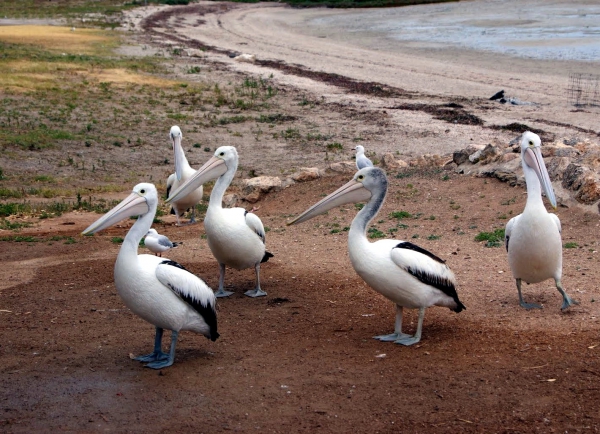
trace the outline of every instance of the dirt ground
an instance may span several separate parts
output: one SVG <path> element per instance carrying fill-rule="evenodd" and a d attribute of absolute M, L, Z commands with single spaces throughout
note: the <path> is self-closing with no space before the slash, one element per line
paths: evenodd
<path fill-rule="evenodd" d="M 568 293 L 582 304 L 561 313 L 561 298 L 551 281 L 523 287 L 525 300 L 544 304 L 543 310 L 526 311 L 520 307 L 504 249 L 473 241 L 477 233 L 503 227 L 508 218 L 521 212 L 527 199 L 522 187 L 511 187 L 495 180 L 459 175 L 448 169 L 388 171 L 390 184 L 386 204 L 372 224 L 391 237 L 413 241 L 446 260 L 457 276 L 459 297 L 468 309 L 458 314 L 441 307 L 426 310 L 422 342 L 410 348 L 372 340 L 373 336 L 393 331 L 394 305 L 368 287 L 354 272 L 347 256 L 345 227 L 349 225 L 357 209 L 350 205 L 291 228 L 284 223 L 347 181 L 352 175 L 332 175 L 270 193 L 255 205 L 267 231 L 267 247 L 275 256 L 260 269 L 266 297 L 252 300 L 242 294 L 253 286 L 253 270 L 227 271 L 226 284 L 236 295 L 219 301 L 219 339 L 213 343 L 189 332 L 180 335 L 175 365 L 160 371 L 146 369 L 130 357 L 150 351 L 155 329 L 127 310 L 115 292 L 112 268 L 119 248 L 111 238 L 124 236 L 131 220 L 93 237 L 78 236 L 99 215 L 90 213 L 73 213 L 40 221 L 18 234 L 34 236 L 36 242 L 0 242 L 0 323 L 1 329 L 0 432 L 341 432 L 596 432 L 600 430 L 600 321 L 598 249 L 598 216 L 575 208 L 558 207 L 563 229 L 563 242 L 576 246 L 563 251 L 563 283 Z M 374 98 L 352 94 L 346 96 L 354 105 L 343 105 L 344 93 L 326 85 L 331 104 L 320 104 L 312 114 L 341 133 L 345 125 L 383 137 L 403 129 L 408 120 L 385 119 Z M 216 288 L 219 269 L 206 244 L 202 223 L 178 228 L 170 215 L 154 227 L 183 245 L 167 254 Z M 409 128 L 412 141 L 442 143 L 446 127 L 458 143 L 472 137 L 481 142 L 495 135 L 504 141 L 515 134 L 436 121 L 429 120 Z M 278 153 L 262 163 L 245 162 L 245 168 L 270 173 L 287 170 L 290 163 Z M 323 164 L 323 154 L 311 154 L 301 160 L 300 147 L 289 146 L 285 151 L 299 157 L 294 163 Z M 570 127 L 545 124 L 553 135 L 582 133 Z M 405 327 L 411 332 L 416 325 L 416 311 L 405 315 Z M 409 211 L 413 217 L 399 221 L 389 215 L 392 211 Z M 268 149 L 246 140 L 245 157 L 254 149 L 267 153 Z M 519 117 L 503 108 L 489 117 Z M 320 92 L 322 83 L 301 93 Z M 210 77 L 216 81 L 221 72 L 215 67 Z M 74 237 L 73 244 L 55 236 Z M 474 103 L 482 113 L 492 111 Z"/>

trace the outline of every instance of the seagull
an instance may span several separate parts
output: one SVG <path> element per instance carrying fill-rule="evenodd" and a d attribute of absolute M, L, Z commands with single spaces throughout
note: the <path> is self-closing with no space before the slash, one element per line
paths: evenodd
<path fill-rule="evenodd" d="M 234 293 L 224 290 L 225 267 L 229 266 L 239 270 L 254 267 L 256 275 L 256 286 L 254 290 L 249 290 L 244 294 L 251 297 L 256 297 L 268 295 L 260 288 L 260 265 L 274 255 L 266 251 L 264 227 L 259 217 L 243 208 L 222 208 L 223 195 L 233 179 L 238 167 L 238 155 L 234 146 L 222 146 L 217 149 L 212 158 L 199 169 L 182 185 L 172 195 L 166 202 L 176 201 L 185 196 L 199 185 L 213 179 L 217 180 L 212 190 L 209 203 L 204 222 L 209 248 L 219 264 L 220 271 L 219 288 L 215 295 L 219 297 L 225 297 Z"/>
<path fill-rule="evenodd" d="M 173 146 L 175 167 L 175 172 L 168 177 L 167 182 L 167 197 L 194 174 L 195 170 L 191 168 L 186 158 L 181 144 L 182 136 L 182 132 L 178 126 L 172 126 L 170 132 L 170 137 Z M 201 184 L 198 188 L 181 197 L 177 200 L 171 202 L 172 208 L 172 213 L 176 214 L 177 226 L 180 226 L 180 219 L 190 207 L 192 210 L 191 218 L 189 224 L 195 223 L 194 213 L 196 205 L 201 202 L 203 195 L 203 187 Z"/>
<path fill-rule="evenodd" d="M 83 235 L 93 234 L 115 224 L 128 217 L 140 216 L 127 234 L 117 257 L 114 269 L 115 286 L 126 306 L 136 314 L 156 327 L 154 351 L 148 355 L 136 357 L 135 361 L 148 362 L 145 366 L 155 369 L 161 369 L 172 365 L 174 361 L 176 343 L 180 331 L 187 330 L 202 334 L 214 342 L 219 336 L 217 330 L 216 301 L 212 289 L 177 262 L 147 254 L 138 255 L 138 246 L 143 236 L 148 233 L 156 212 L 158 201 L 158 194 L 154 185 L 149 183 L 140 183 L 134 187 L 132 193 L 120 203 L 82 232 Z M 164 328 L 172 331 L 171 345 L 169 354 L 162 352 L 161 342 Z"/>
<path fill-rule="evenodd" d="M 366 167 L 373 167 L 373 164 L 371 160 L 367 157 L 366 158 L 364 148 L 362 145 L 358 145 L 352 150 L 356 150 L 356 165 L 358 170 L 359 170 Z"/>
<path fill-rule="evenodd" d="M 179 246 L 182 242 L 171 242 L 167 236 L 161 235 L 154 229 L 149 229 L 148 233 L 146 234 L 144 243 L 147 248 L 153 253 L 158 256 L 162 257 L 162 253 L 171 249 Z"/>
<path fill-rule="evenodd" d="M 522 136 L 521 145 L 522 166 L 527 188 L 527 201 L 523 213 L 513 218 L 507 223 L 505 231 L 505 243 L 508 254 L 508 261 L 517 287 L 520 305 L 525 309 L 542 308 L 537 304 L 524 302 L 521 291 L 521 282 L 532 283 L 538 283 L 550 278 L 554 279 L 557 288 L 563 298 L 562 311 L 579 303 L 568 296 L 564 290 L 561 282 L 562 270 L 562 256 L 561 223 L 556 214 L 548 213 L 543 203 L 542 194 L 542 188 L 552 206 L 556 209 L 557 203 L 551 182 L 540 150 L 541 142 L 540 138 L 536 133 L 526 132 Z"/>
<path fill-rule="evenodd" d="M 387 239 L 371 243 L 366 236 L 367 227 L 377 214 L 384 202 L 388 183 L 384 171 L 375 167 L 367 167 L 358 171 L 350 181 L 305 211 L 287 224 L 296 224 L 306 221 L 335 207 L 350 203 L 367 202 L 352 221 L 348 237 L 348 250 L 351 262 L 358 275 L 375 290 L 396 304 L 395 333 L 374 337 L 382 341 L 390 341 L 404 345 L 412 345 L 420 341 L 425 309 L 434 305 L 447 307 L 456 312 L 462 311 L 465 307 L 459 300 L 455 287 L 456 283 L 455 276 L 442 259 L 415 244 L 406 241 Z M 402 321 L 404 307 L 419 310 L 418 324 L 416 332 L 413 336 L 402 333 Z"/>

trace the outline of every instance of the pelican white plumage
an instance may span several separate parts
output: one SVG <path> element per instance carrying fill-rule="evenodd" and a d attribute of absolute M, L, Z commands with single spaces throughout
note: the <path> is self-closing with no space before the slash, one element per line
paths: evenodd
<path fill-rule="evenodd" d="M 387 179 L 384 171 L 373 166 L 359 170 L 349 182 L 308 209 L 288 224 L 294 224 L 306 221 L 335 207 L 346 204 L 367 201 L 366 205 L 358 212 L 351 225 L 348 238 L 348 249 L 351 262 L 358 275 L 375 290 L 396 304 L 395 333 L 374 337 L 383 341 L 392 341 L 399 344 L 411 345 L 420 341 L 425 308 L 435 305 L 447 307 L 456 312 L 462 311 L 465 307 L 459 300 L 455 287 L 455 276 L 442 259 L 410 242 L 388 239 L 372 243 L 368 241 L 366 234 L 368 224 L 376 215 L 383 204 L 387 189 Z M 420 309 L 416 333 L 412 336 L 402 333 L 402 316 L 404 307 Z"/>
<path fill-rule="evenodd" d="M 137 361 L 148 362 L 147 367 L 159 369 L 172 365 L 174 361 L 176 343 L 180 331 L 187 330 L 202 334 L 214 342 L 218 337 L 216 312 L 215 308 L 216 302 L 213 292 L 203 281 L 174 261 L 145 254 L 137 255 L 139 243 L 144 235 L 148 233 L 156 212 L 158 201 L 157 190 L 153 184 L 142 183 L 135 186 L 131 194 L 115 207 L 83 231 L 83 235 L 92 234 L 109 227 L 128 217 L 140 216 L 127 234 L 117 257 L 114 269 L 115 286 L 126 306 L 136 314 L 156 327 L 156 333 L 154 351 L 148 355 L 136 357 Z M 162 352 L 161 345 L 163 329 L 172 330 L 172 336 L 170 350 L 168 354 Z"/>
<path fill-rule="evenodd" d="M 265 250 L 265 233 L 263 225 L 259 217 L 243 208 L 222 208 L 223 195 L 233 179 L 238 167 L 238 155 L 234 146 L 222 146 L 215 151 L 214 156 L 199 169 L 195 173 L 189 180 L 178 188 L 166 202 L 175 201 L 187 194 L 198 186 L 212 179 L 218 178 L 212 190 L 209 203 L 204 222 L 208 244 L 220 267 L 219 290 L 214 294 L 218 297 L 225 297 L 234 293 L 224 290 L 225 267 L 229 266 L 239 270 L 254 267 L 256 275 L 256 286 L 254 290 L 248 290 L 245 295 L 255 297 L 267 295 L 260 287 L 260 264 L 267 261 L 273 255 Z"/>
<path fill-rule="evenodd" d="M 520 305 L 527 309 L 542 307 L 537 304 L 524 302 L 521 291 L 521 282 L 532 283 L 538 283 L 550 278 L 554 279 L 557 288 L 563 298 L 562 310 L 579 303 L 568 296 L 564 290 L 561 283 L 562 269 L 562 255 L 561 224 L 559 218 L 554 214 L 548 213 L 543 203 L 542 194 L 542 187 L 553 208 L 557 206 L 555 195 L 541 152 L 541 140 L 537 134 L 530 132 L 526 132 L 522 135 L 521 144 L 522 165 L 527 187 L 527 201 L 523 213 L 513 218 L 507 223 L 505 231 L 505 242 L 508 255 L 508 261 L 517 286 Z"/>
<path fill-rule="evenodd" d="M 373 167 L 373 164 L 371 160 L 367 157 L 366 157 L 364 148 L 362 145 L 358 145 L 352 150 L 356 150 L 356 165 L 358 170 L 359 170 L 366 167 Z"/>
<path fill-rule="evenodd" d="M 174 155 L 175 172 L 168 177 L 167 182 L 167 197 L 194 174 L 195 170 L 190 166 L 186 158 L 182 145 L 182 132 L 178 126 L 172 126 L 170 132 L 170 138 L 172 142 Z M 195 211 L 196 205 L 200 203 L 203 197 L 203 186 L 201 185 L 195 189 L 191 191 L 186 195 L 181 197 L 177 200 L 171 202 L 172 208 L 172 212 L 176 215 L 177 225 L 180 226 L 180 219 L 188 209 L 192 208 L 190 224 L 195 223 Z"/>
<path fill-rule="evenodd" d="M 178 246 L 183 243 L 177 242 L 172 242 L 167 236 L 159 234 L 155 229 L 149 229 L 149 230 L 144 239 L 144 245 L 153 253 L 158 256 L 162 256 L 162 252 L 163 253 L 173 248 L 179 247 Z"/>

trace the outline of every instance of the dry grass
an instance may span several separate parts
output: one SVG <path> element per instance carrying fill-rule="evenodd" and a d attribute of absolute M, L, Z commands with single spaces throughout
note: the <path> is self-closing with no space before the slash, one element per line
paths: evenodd
<path fill-rule="evenodd" d="M 29 25 L 22 25 L 18 26 L 4 26 L 0 27 L 0 41 L 16 44 L 30 45 L 56 52 L 58 51 L 71 54 L 97 54 L 113 49 L 118 43 L 118 37 L 106 31 L 91 29 L 77 29 L 73 31 L 68 27 L 51 26 Z"/>

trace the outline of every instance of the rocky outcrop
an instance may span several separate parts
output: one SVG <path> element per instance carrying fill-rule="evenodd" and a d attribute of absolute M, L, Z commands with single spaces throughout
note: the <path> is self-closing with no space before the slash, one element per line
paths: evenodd
<path fill-rule="evenodd" d="M 304 182 L 314 180 L 320 178 L 321 174 L 318 168 L 301 168 L 298 172 L 294 173 L 291 178 L 296 182 Z"/>
<path fill-rule="evenodd" d="M 387 153 L 383 156 L 382 161 L 382 166 L 387 169 L 397 169 L 404 168 L 409 166 L 409 164 L 402 160 L 396 160 L 393 154 L 391 153 Z"/>
<path fill-rule="evenodd" d="M 282 181 L 279 177 L 269 176 L 261 176 L 242 180 L 242 191 L 244 195 L 243 199 L 250 203 L 254 203 L 261 199 L 262 195 L 274 191 L 280 190 L 282 186 Z"/>

